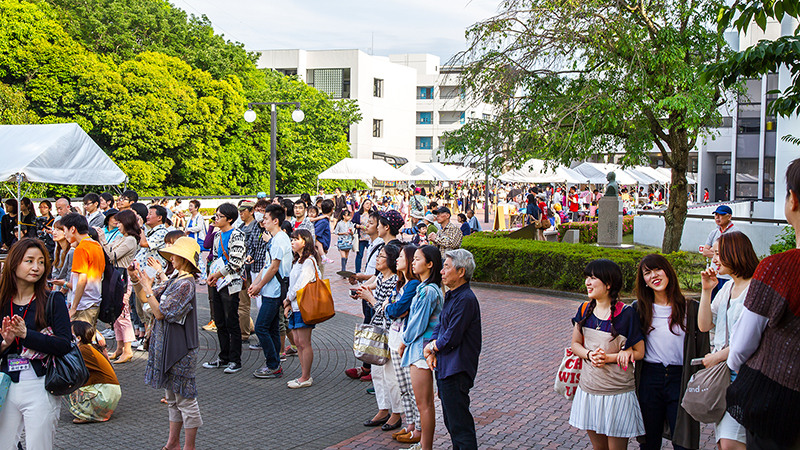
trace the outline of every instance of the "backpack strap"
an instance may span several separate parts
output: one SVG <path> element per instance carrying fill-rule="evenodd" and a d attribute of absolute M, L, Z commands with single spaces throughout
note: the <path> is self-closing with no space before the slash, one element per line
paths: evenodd
<path fill-rule="evenodd" d="M 583 303 L 580 310 L 581 312 L 581 317 L 582 319 L 585 314 L 586 310 L 589 304 L 589 302 L 583 302 Z"/>

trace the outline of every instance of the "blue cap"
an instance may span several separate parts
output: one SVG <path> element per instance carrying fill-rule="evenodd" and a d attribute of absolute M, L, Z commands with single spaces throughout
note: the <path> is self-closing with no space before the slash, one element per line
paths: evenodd
<path fill-rule="evenodd" d="M 728 215 L 732 215 L 732 210 L 729 206 L 725 205 L 719 205 L 713 213 L 723 215 L 727 214 Z"/>
<path fill-rule="evenodd" d="M 267 198 L 267 194 L 264 192 L 259 192 L 257 195 L 257 199 Z"/>

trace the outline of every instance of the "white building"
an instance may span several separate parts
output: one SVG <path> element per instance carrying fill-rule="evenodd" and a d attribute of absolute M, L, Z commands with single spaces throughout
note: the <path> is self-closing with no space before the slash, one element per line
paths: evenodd
<path fill-rule="evenodd" d="M 359 123 L 352 125 L 349 131 L 349 140 L 351 144 L 351 154 L 354 158 L 385 159 L 392 164 L 402 164 L 415 159 L 416 71 L 412 68 L 390 62 L 389 58 L 369 55 L 359 50 L 327 50 L 317 51 L 295 50 L 261 50 L 258 68 L 270 68 L 288 75 L 297 75 L 299 79 L 316 88 L 331 95 L 335 99 L 356 99 L 363 118 Z"/>
<path fill-rule="evenodd" d="M 439 152 L 443 145 L 442 135 L 446 132 L 456 130 L 469 120 L 477 119 L 488 120 L 493 119 L 489 105 L 478 103 L 464 95 L 459 85 L 460 67 L 442 66 L 439 57 L 431 54 L 403 54 L 389 56 L 389 60 L 394 63 L 414 68 L 417 73 L 415 97 L 416 101 L 416 129 L 415 138 L 416 160 L 420 162 L 431 162 L 444 161 Z"/>
<path fill-rule="evenodd" d="M 698 144 L 696 167 L 699 197 L 707 187 L 712 201 L 752 200 L 754 217 L 784 219 L 785 171 L 791 161 L 800 157 L 800 147 L 780 140 L 786 134 L 800 136 L 800 121 L 796 115 L 789 118 L 776 117 L 767 113 L 767 105 L 778 96 L 767 92 L 777 89 L 784 90 L 792 82 L 791 75 L 786 67 L 782 67 L 778 73 L 770 73 L 758 79 L 745 80 L 747 93 L 734 99 L 721 109 L 723 117 L 721 127 L 717 128 L 714 139 L 706 139 Z M 729 43 L 735 50 L 744 49 L 763 39 L 775 40 L 780 36 L 793 34 L 798 22 L 787 16 L 781 24 L 776 21 L 769 21 L 766 32 L 753 25 L 747 34 L 727 33 Z"/>

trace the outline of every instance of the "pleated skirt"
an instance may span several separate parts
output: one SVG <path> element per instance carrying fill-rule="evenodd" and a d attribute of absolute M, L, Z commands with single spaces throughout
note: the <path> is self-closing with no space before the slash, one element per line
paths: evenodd
<path fill-rule="evenodd" d="M 612 395 L 595 395 L 587 393 L 578 387 L 573 401 L 569 420 L 569 424 L 582 430 L 591 430 L 602 435 L 625 438 L 635 437 L 646 434 L 640 408 L 637 397 L 634 391 Z"/>

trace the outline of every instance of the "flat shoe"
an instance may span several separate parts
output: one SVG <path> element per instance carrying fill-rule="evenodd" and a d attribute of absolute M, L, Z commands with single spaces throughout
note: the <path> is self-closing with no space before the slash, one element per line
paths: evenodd
<path fill-rule="evenodd" d="M 287 386 L 292 389 L 296 389 L 301 388 L 308 387 L 312 386 L 313 382 L 313 378 L 310 377 L 309 379 L 303 382 L 300 382 L 299 379 L 292 380 L 287 383 Z"/>
<path fill-rule="evenodd" d="M 401 435 L 410 434 L 410 432 L 405 429 L 407 428 L 402 428 L 402 429 L 392 434 L 392 438 L 395 439 L 399 436 Z"/>
<path fill-rule="evenodd" d="M 421 433 L 418 437 L 414 438 L 413 433 L 409 435 L 404 435 L 398 436 L 397 441 L 401 443 L 416 443 L 420 442 L 421 438 Z"/>
<path fill-rule="evenodd" d="M 115 359 L 113 362 L 113 364 L 123 364 L 128 362 L 131 361 L 132 357 L 132 355 L 124 359 Z"/>
<path fill-rule="evenodd" d="M 373 427 L 385 424 L 391 416 L 389 413 L 388 415 L 383 418 L 376 420 L 368 420 L 363 423 L 364 426 L 369 427 Z"/>
<path fill-rule="evenodd" d="M 396 423 L 394 424 L 386 423 L 381 426 L 381 430 L 384 431 L 389 431 L 394 430 L 401 427 L 402 423 L 402 419 L 398 419 Z"/>

